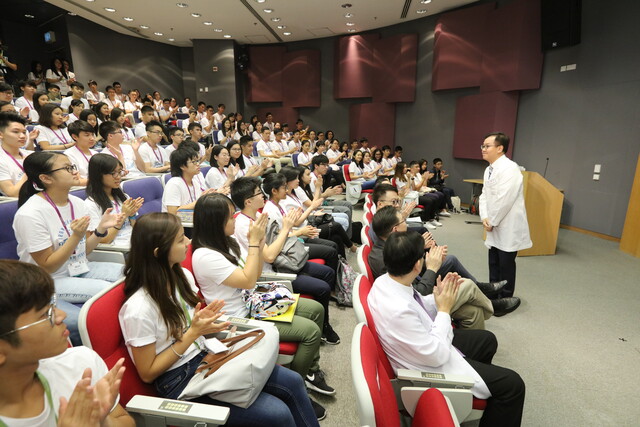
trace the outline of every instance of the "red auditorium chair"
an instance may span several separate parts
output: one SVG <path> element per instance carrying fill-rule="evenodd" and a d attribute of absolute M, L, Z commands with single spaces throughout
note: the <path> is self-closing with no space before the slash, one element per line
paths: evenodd
<path fill-rule="evenodd" d="M 347 187 L 345 192 L 346 200 L 350 202 L 353 206 L 355 204 L 367 194 L 372 193 L 373 189 L 362 190 L 360 183 L 352 181 L 350 175 L 349 168 L 349 164 L 341 165 L 341 169 L 345 183 Z"/>
<path fill-rule="evenodd" d="M 360 421 L 360 425 L 364 425 L 372 427 L 401 427 L 401 418 L 393 386 L 379 357 L 374 338 L 372 333 L 364 323 L 360 323 L 355 327 L 351 350 L 351 368 Z M 411 426 L 430 427 L 449 427 L 460 426 L 448 399 L 437 388 L 411 388 L 415 390 L 402 390 L 404 396 L 419 396 L 416 402 L 411 402 L 411 407 L 407 410 L 412 417 Z M 406 409 L 410 404 L 404 403 Z"/>

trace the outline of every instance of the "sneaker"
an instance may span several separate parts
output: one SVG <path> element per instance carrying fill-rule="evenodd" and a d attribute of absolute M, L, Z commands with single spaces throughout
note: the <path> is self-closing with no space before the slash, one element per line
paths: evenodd
<path fill-rule="evenodd" d="M 326 418 L 326 409 L 318 403 L 311 399 L 310 400 L 310 401 L 318 421 L 320 421 Z"/>
<path fill-rule="evenodd" d="M 434 230 L 437 229 L 437 226 L 434 225 L 429 222 L 425 222 L 424 224 L 426 228 L 430 230 Z"/>
<path fill-rule="evenodd" d="M 435 226 L 437 227 L 441 227 L 443 224 L 434 219 L 429 221 L 430 224 Z"/>
<path fill-rule="evenodd" d="M 324 372 L 320 370 L 314 373 L 310 373 L 306 376 L 305 383 L 306 387 L 311 390 L 325 395 L 335 395 L 336 391 L 332 387 L 328 386 L 324 378 Z"/>
<path fill-rule="evenodd" d="M 439 213 L 439 216 L 446 217 L 451 217 L 451 215 L 448 211 L 444 210 Z"/>
<path fill-rule="evenodd" d="M 493 306 L 494 312 L 494 317 L 500 317 L 512 312 L 520 306 L 521 302 L 520 298 L 516 297 L 508 297 L 491 301 Z"/>
<path fill-rule="evenodd" d="M 328 323 L 327 325 L 325 325 L 323 333 L 321 339 L 324 343 L 331 345 L 336 345 L 340 343 L 340 338 L 338 335 Z"/>

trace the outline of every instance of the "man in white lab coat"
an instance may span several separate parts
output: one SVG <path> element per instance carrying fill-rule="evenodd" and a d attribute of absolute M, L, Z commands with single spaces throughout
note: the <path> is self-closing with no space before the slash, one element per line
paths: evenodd
<path fill-rule="evenodd" d="M 481 147 L 483 159 L 489 162 L 484 174 L 484 184 L 482 193 L 479 201 L 480 215 L 486 234 L 485 244 L 489 249 L 489 274 L 491 283 L 507 279 L 507 285 L 501 290 L 501 297 L 513 297 L 515 288 L 517 251 L 529 248 L 533 245 L 530 238 L 523 194 L 523 178 L 519 166 L 505 155 L 508 150 L 510 139 L 505 133 L 495 132 L 486 136 Z"/>
<path fill-rule="evenodd" d="M 473 384 L 471 391 L 476 398 L 487 399 L 487 405 L 480 423 L 481 427 L 520 426 L 525 396 L 525 384 L 516 372 L 491 364 L 498 345 L 494 334 L 486 330 L 452 329 L 450 314 L 456 302 L 461 278 L 455 273 L 449 273 L 434 289 L 433 293 L 425 297 L 413 289 L 412 283 L 419 274 L 425 261 L 424 240 L 417 232 L 395 232 L 387 239 L 384 249 L 384 263 L 389 272 L 376 279 L 367 300 L 381 344 L 395 372 L 399 369 L 410 369 L 455 375 L 467 376 Z"/>

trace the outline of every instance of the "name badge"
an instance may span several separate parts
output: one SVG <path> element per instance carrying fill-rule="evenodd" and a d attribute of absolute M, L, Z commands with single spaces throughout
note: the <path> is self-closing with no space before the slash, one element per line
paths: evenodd
<path fill-rule="evenodd" d="M 89 271 L 88 262 L 87 264 L 86 258 L 85 260 L 81 260 L 70 262 L 68 265 L 68 269 L 69 275 L 73 277 L 78 276 L 85 273 Z"/>

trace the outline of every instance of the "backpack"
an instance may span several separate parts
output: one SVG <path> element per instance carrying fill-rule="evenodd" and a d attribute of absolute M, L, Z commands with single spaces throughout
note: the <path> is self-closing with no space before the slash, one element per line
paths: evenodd
<path fill-rule="evenodd" d="M 352 293 L 355 281 L 358 275 L 348 263 L 345 258 L 338 254 L 339 263 L 338 264 L 338 269 L 336 273 L 336 297 L 338 305 L 353 307 L 352 301 L 353 301 Z"/>

